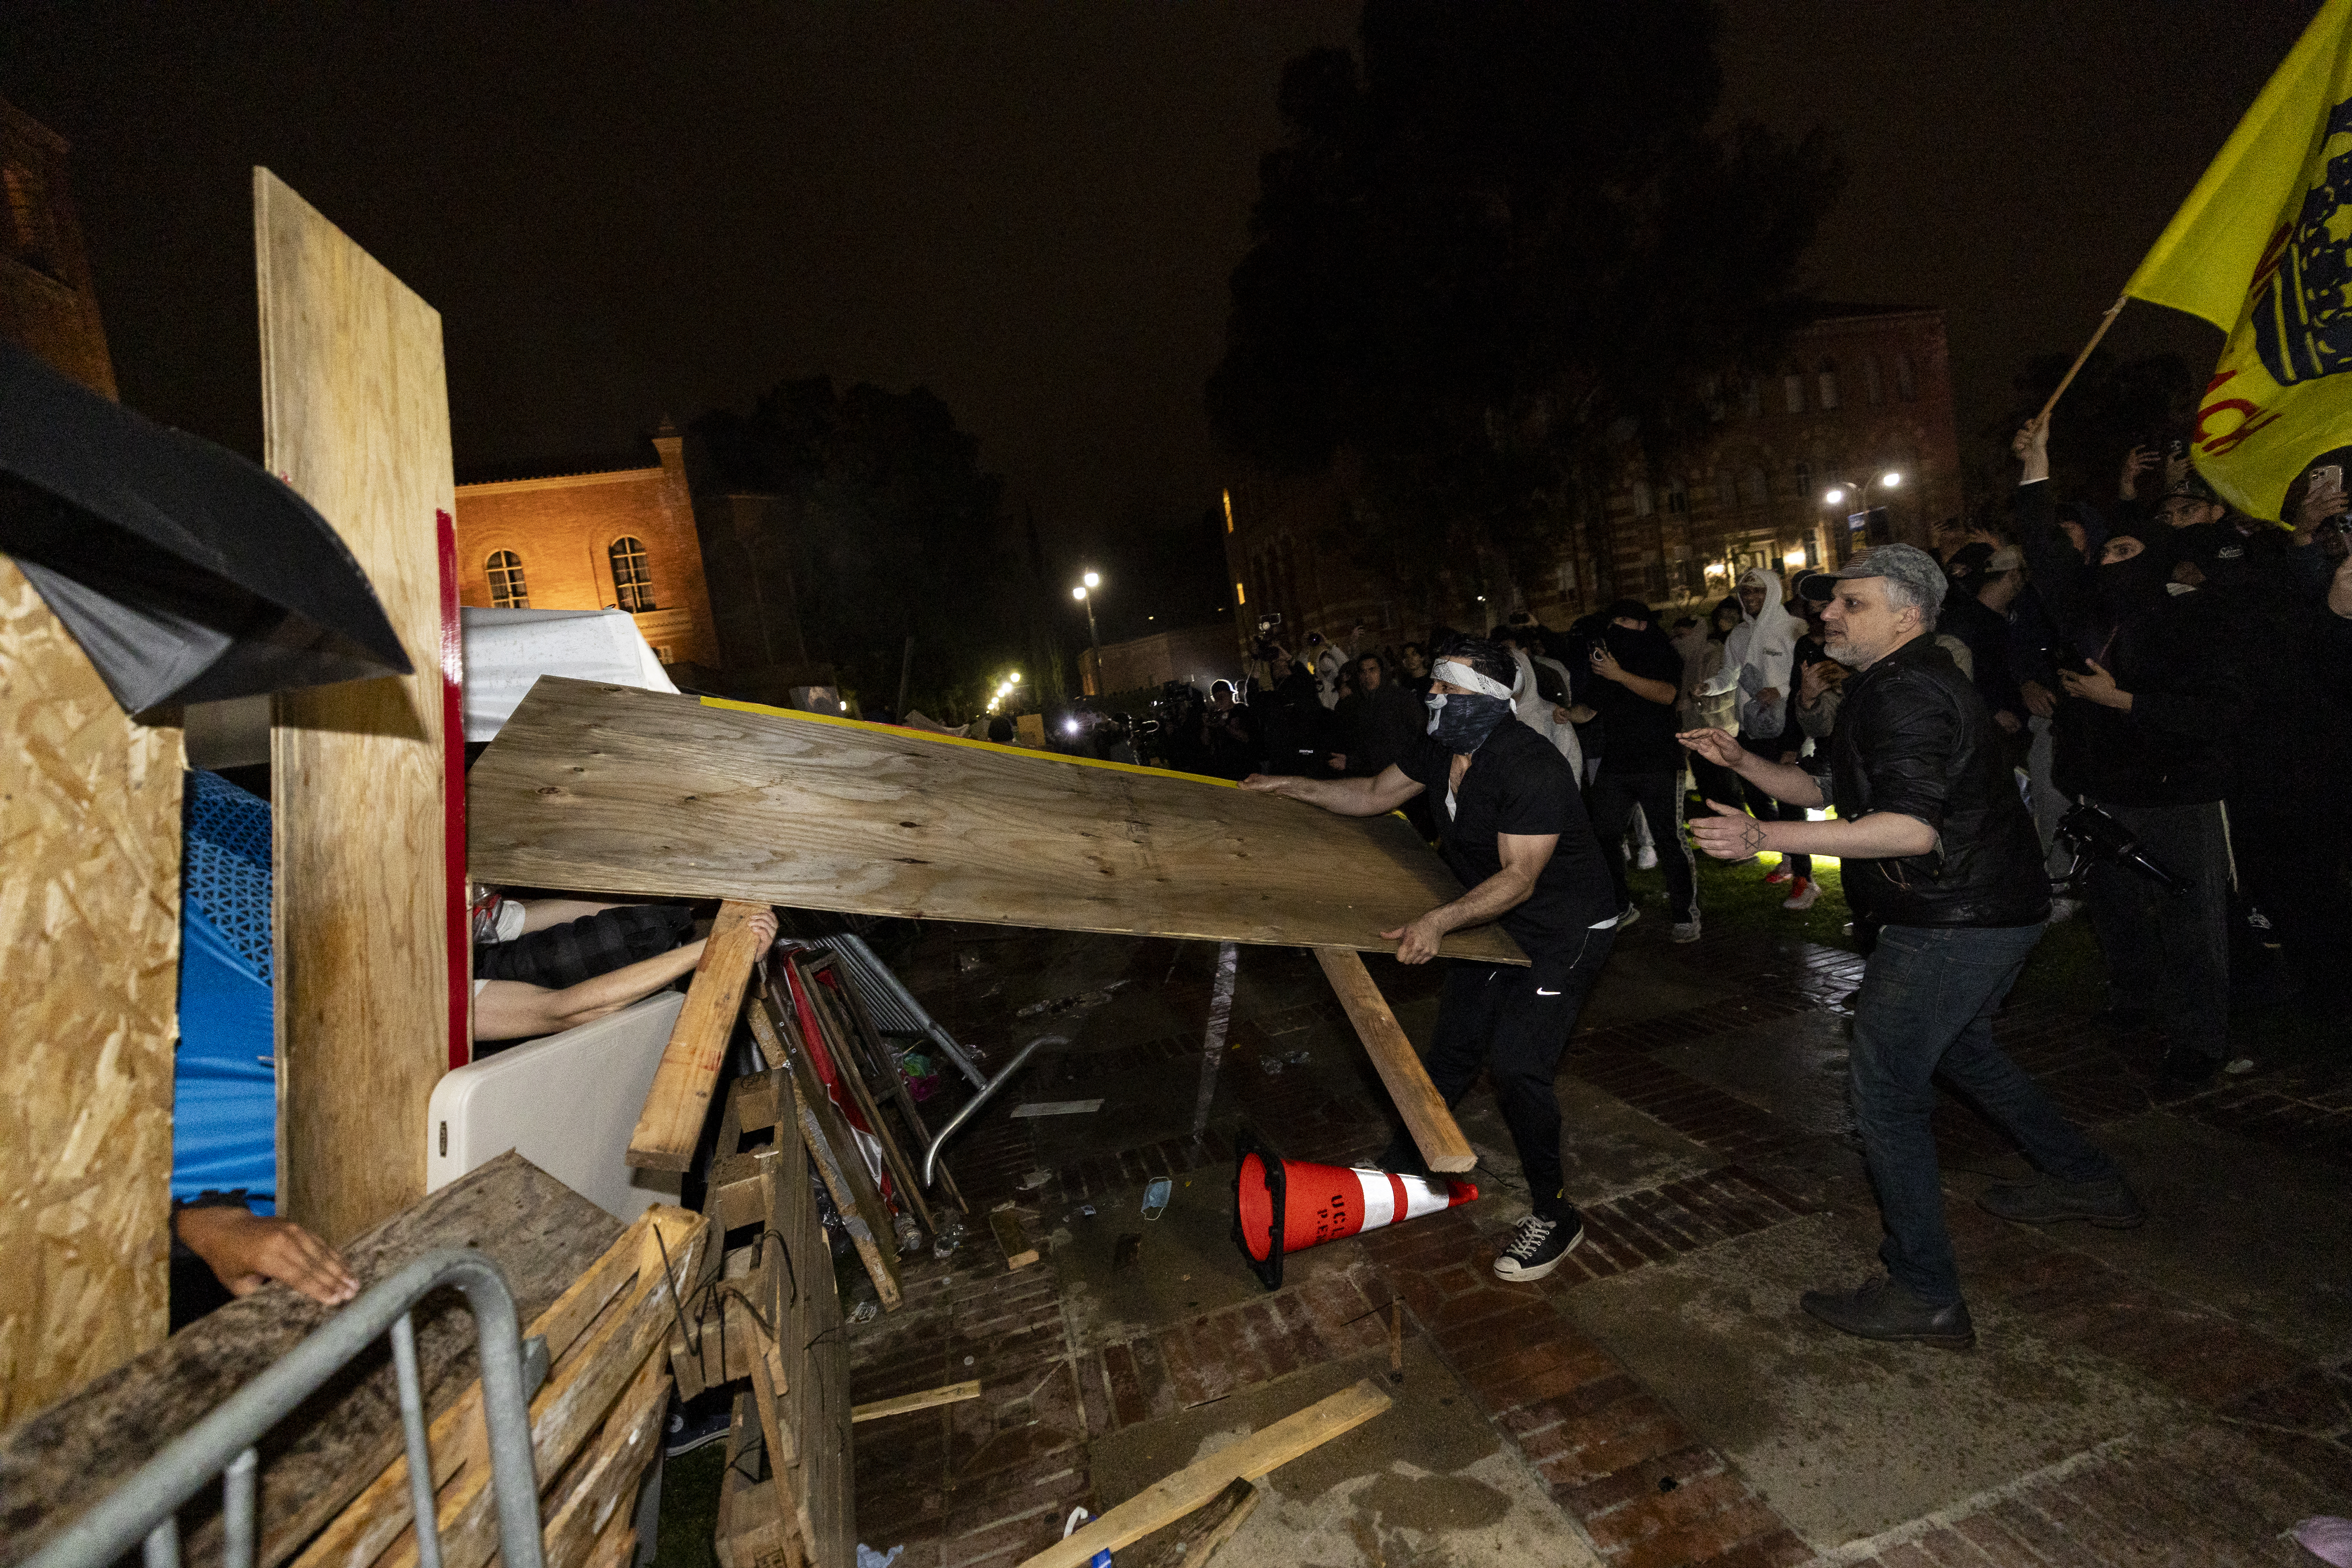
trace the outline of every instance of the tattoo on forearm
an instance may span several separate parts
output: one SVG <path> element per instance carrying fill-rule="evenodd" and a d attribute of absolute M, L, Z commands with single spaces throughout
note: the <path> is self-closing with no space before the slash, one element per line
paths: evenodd
<path fill-rule="evenodd" d="M 1751 817 L 1741 828 L 1741 846 L 1751 854 L 1763 848 L 1766 837 L 1761 824 Z"/>

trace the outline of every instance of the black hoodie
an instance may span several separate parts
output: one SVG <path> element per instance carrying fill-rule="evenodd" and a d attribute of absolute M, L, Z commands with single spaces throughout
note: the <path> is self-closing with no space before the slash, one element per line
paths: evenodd
<path fill-rule="evenodd" d="M 2070 644 L 2099 649 L 2092 656 L 2134 700 L 2129 711 L 2062 695 L 2053 725 L 2053 777 L 2061 791 L 2113 805 L 2195 805 L 2221 800 L 2229 791 L 2238 720 L 2246 690 L 2243 627 L 2236 623 L 2222 595 L 2202 590 L 2175 595 L 2166 585 L 2181 552 L 2172 531 L 2156 524 L 2129 531 L 2147 547 L 2134 560 L 2105 567 L 2084 563 L 2055 527 L 2048 482 L 2023 484 L 2016 493 L 2014 524 L 2032 571 Z"/>

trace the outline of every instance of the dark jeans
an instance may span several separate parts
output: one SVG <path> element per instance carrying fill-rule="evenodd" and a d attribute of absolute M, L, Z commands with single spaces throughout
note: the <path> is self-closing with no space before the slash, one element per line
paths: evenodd
<path fill-rule="evenodd" d="M 2085 889 L 2092 921 L 2108 972 L 2111 1005 L 2148 1009 L 2180 1045 L 2210 1058 L 2226 1056 L 2229 1008 L 2229 857 L 2218 803 L 2185 806 L 2105 806 L 2136 836 L 2149 858 L 2193 885 L 2190 891 L 2175 897 L 2130 869 L 2100 863 L 2086 873 Z"/>
<path fill-rule="evenodd" d="M 1485 1065 L 1518 1153 L 1536 1211 L 1557 1217 L 1570 1207 L 1562 1191 L 1559 1115 L 1555 1083 L 1559 1064 L 1581 1008 L 1614 943 L 1612 930 L 1585 931 L 1580 942 L 1564 949 L 1534 953 L 1528 968 L 1452 960 L 1444 983 L 1439 1015 L 1425 1065 L 1433 1086 L 1450 1109 L 1459 1104 Z"/>
<path fill-rule="evenodd" d="M 2087 1182 L 2118 1175 L 2115 1166 L 2066 1121 L 2042 1089 L 1993 1043 L 1992 1016 L 2040 938 L 2042 927 L 1936 928 L 1889 925 L 1881 931 L 1857 997 L 1849 1059 L 1853 1102 L 1886 1235 L 1879 1253 L 1892 1277 L 1922 1300 L 1941 1307 L 1961 1300 L 1930 1122 L 1937 1099 L 1931 1079 L 1937 1076 L 2009 1133 L 2040 1171 L 2063 1182 Z"/>
<path fill-rule="evenodd" d="M 1779 801 L 1759 785 L 1743 780 L 1741 785 L 1750 814 L 1759 821 L 1806 821 L 1806 808 Z M 1738 738 L 1742 748 L 1778 763 L 1784 751 L 1801 749 L 1804 738 L 1801 732 L 1786 736 L 1758 740 L 1743 735 Z M 1812 873 L 1811 856 L 1801 854 L 1784 854 L 1780 864 L 1795 877 L 1810 879 Z M 1740 804 L 1736 798 L 1723 804 Z"/>
<path fill-rule="evenodd" d="M 1588 791 L 1587 808 L 1612 875 L 1619 910 L 1632 905 L 1622 844 L 1636 805 L 1649 823 L 1667 886 L 1670 908 L 1675 922 L 1687 922 L 1697 917 L 1694 863 L 1684 828 L 1683 798 L 1677 773 L 1612 773 L 1604 768 Z"/>

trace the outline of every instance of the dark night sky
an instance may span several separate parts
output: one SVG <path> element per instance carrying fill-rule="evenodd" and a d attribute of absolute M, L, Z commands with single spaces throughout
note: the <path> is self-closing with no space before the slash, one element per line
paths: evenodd
<path fill-rule="evenodd" d="M 1256 159 L 1278 134 L 1272 100 L 1280 62 L 1306 47 L 1351 38 L 1356 0 L 1077 0 L 979 5 L 142 6 L 9 1 L 0 8 L 0 91 L 75 142 L 74 176 L 124 396 L 135 407 L 252 452 L 259 444 L 247 169 L 267 163 L 443 311 L 460 478 L 544 471 L 568 458 L 630 461 L 663 411 L 684 419 L 800 374 L 933 388 L 1068 552 L 1154 519 L 1196 515 L 1215 495 L 1200 385 L 1221 352 L 1227 273 L 1244 247 Z M 1815 254 L 1814 282 L 1827 297 L 1948 306 L 1965 440 L 2000 409 L 2021 358 L 2076 347 L 2315 8 L 2316 0 L 2071 0 L 2064 5 L 1730 0 L 1724 47 L 1731 110 L 1793 132 L 1820 121 L 1836 129 L 1854 176 Z M 2134 305 L 2110 341 L 2127 353 L 2178 346 L 2201 361 L 2219 345 L 2210 328 Z"/>

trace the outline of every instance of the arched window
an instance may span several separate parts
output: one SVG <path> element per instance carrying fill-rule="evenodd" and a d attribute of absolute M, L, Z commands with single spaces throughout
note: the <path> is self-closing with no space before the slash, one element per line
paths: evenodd
<path fill-rule="evenodd" d="M 1838 409 L 1839 405 L 1839 386 L 1837 367 L 1834 361 L 1825 358 L 1821 362 L 1818 373 L 1820 407 L 1826 411 Z"/>
<path fill-rule="evenodd" d="M 488 558 L 486 563 L 493 607 L 504 608 L 529 608 L 530 601 L 522 563 L 515 551 L 494 551 Z"/>
<path fill-rule="evenodd" d="M 615 586 L 618 608 L 634 614 L 656 609 L 646 548 L 642 541 L 633 536 L 625 536 L 612 542 L 608 552 Z"/>
<path fill-rule="evenodd" d="M 1792 415 L 1802 414 L 1805 409 L 1805 391 L 1803 375 L 1792 369 L 1783 374 L 1784 406 L 1787 413 Z"/>
<path fill-rule="evenodd" d="M 1884 402 L 1884 389 L 1880 362 L 1875 353 L 1865 355 L 1864 362 L 1864 385 L 1866 402 L 1871 406 L 1880 406 Z"/>
<path fill-rule="evenodd" d="M 1675 476 L 1667 482 L 1664 499 L 1666 511 L 1671 515 L 1686 515 L 1689 510 L 1688 489 L 1685 480 L 1680 476 Z"/>

